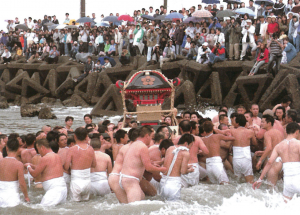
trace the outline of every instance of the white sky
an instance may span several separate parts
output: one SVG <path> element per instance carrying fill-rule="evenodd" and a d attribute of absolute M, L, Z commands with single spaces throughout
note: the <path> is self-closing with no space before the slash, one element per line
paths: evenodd
<path fill-rule="evenodd" d="M 43 19 L 43 15 L 55 15 L 61 24 L 64 20 L 66 11 L 70 14 L 70 19 L 78 19 L 80 16 L 80 0 L 10 0 L 1 0 L 3 6 L 0 15 L 0 29 L 7 31 L 6 27 L 7 23 L 3 20 L 19 18 L 21 25 L 24 21 L 24 18 L 30 16 L 34 19 Z M 163 0 L 145 0 L 147 1 L 139 0 L 86 0 L 86 16 L 90 16 L 94 12 L 99 19 L 101 14 L 103 14 L 106 16 L 111 12 L 115 14 L 117 11 L 120 15 L 127 14 L 131 14 L 132 16 L 134 10 L 140 9 L 144 7 L 147 10 L 149 6 L 153 6 L 154 10 L 163 4 Z M 201 4 L 202 0 L 190 0 L 186 1 L 182 0 L 168 0 L 168 11 L 172 9 L 176 9 L 177 11 L 183 7 L 188 9 L 192 6 L 196 6 L 200 3 Z M 246 7 L 248 4 L 248 0 L 245 1 Z M 226 9 L 226 3 L 224 3 L 224 9 Z"/>

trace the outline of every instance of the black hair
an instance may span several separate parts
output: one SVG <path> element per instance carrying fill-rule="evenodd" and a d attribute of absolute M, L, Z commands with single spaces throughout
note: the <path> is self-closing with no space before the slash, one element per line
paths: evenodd
<path fill-rule="evenodd" d="M 161 141 L 162 139 L 163 141 L 165 137 L 163 132 L 156 132 L 154 138 L 154 142 L 156 143 L 157 141 L 157 143 Z"/>
<path fill-rule="evenodd" d="M 34 145 L 34 143 L 36 140 L 36 136 L 33 134 L 27 134 L 25 138 L 25 141 L 27 146 L 31 146 L 33 143 Z"/>
<path fill-rule="evenodd" d="M 203 118 L 199 113 L 195 111 L 196 112 L 192 112 L 190 113 L 191 117 L 192 115 L 196 115 L 198 119 L 202 119 Z"/>
<path fill-rule="evenodd" d="M 191 115 L 190 111 L 186 111 L 183 113 L 183 117 L 187 114 L 189 114 L 191 117 Z"/>
<path fill-rule="evenodd" d="M 142 126 L 139 130 L 139 137 L 143 137 L 141 138 L 145 137 L 146 134 L 151 135 L 152 131 L 153 132 L 151 128 L 151 126 L 150 126 L 144 125 L 146 126 Z"/>
<path fill-rule="evenodd" d="M 225 114 L 221 114 L 220 116 L 219 114 L 219 121 L 223 120 L 225 117 L 229 117 Z"/>
<path fill-rule="evenodd" d="M 128 136 L 131 141 L 136 141 L 136 140 L 139 136 L 139 129 L 135 128 L 131 128 L 128 133 Z"/>
<path fill-rule="evenodd" d="M 238 125 L 239 123 L 239 126 L 243 126 L 244 127 L 246 125 L 247 121 L 244 115 L 242 114 L 237 114 L 236 119 L 235 120 Z"/>
<path fill-rule="evenodd" d="M 169 139 L 165 139 L 160 143 L 159 148 L 159 150 L 162 150 L 164 148 L 166 151 L 170 146 L 174 146 L 173 142 L 171 142 L 173 141 Z"/>
<path fill-rule="evenodd" d="M 115 133 L 115 137 L 118 144 L 121 140 L 121 138 L 125 138 L 125 136 L 127 133 L 125 130 L 121 129 L 120 129 Z"/>
<path fill-rule="evenodd" d="M 16 138 L 12 138 L 10 139 L 9 139 L 6 145 L 6 147 L 7 147 L 9 151 L 14 152 L 16 152 L 19 148 L 19 142 Z"/>
<path fill-rule="evenodd" d="M 286 126 L 286 133 L 289 134 L 293 134 L 298 130 L 300 130 L 300 127 L 298 123 L 294 122 L 290 123 Z"/>
<path fill-rule="evenodd" d="M 92 115 L 90 114 L 85 114 L 84 117 L 85 120 L 85 117 L 89 117 L 92 121 Z"/>
<path fill-rule="evenodd" d="M 81 141 L 85 140 L 88 134 L 87 130 L 84 128 L 80 127 L 75 130 L 75 135 L 78 140 Z"/>
<path fill-rule="evenodd" d="M 91 138 L 90 144 L 93 148 L 94 149 L 100 149 L 101 147 L 101 140 L 100 142 L 99 138 L 93 138 L 92 140 Z"/>
<path fill-rule="evenodd" d="M 232 119 L 236 117 L 237 117 L 238 114 L 237 113 L 233 113 L 230 115 L 230 119 Z"/>
<path fill-rule="evenodd" d="M 209 132 L 213 131 L 213 126 L 214 126 L 212 122 L 208 121 L 207 121 L 203 123 L 203 131 L 207 132 L 205 133 L 211 133 Z"/>
<path fill-rule="evenodd" d="M 190 132 L 191 130 L 191 126 L 190 121 L 186 120 L 184 120 L 180 122 L 179 125 L 179 126 L 182 130 L 182 132 Z"/>
<path fill-rule="evenodd" d="M 282 100 L 282 103 L 292 102 L 292 99 L 288 96 L 284 96 Z"/>
<path fill-rule="evenodd" d="M 18 133 L 11 133 L 8 138 L 8 140 L 11 139 L 18 139 L 16 138 L 20 137 Z"/>
<path fill-rule="evenodd" d="M 246 112 L 245 113 L 245 114 L 249 114 L 251 118 L 252 116 L 253 118 L 253 113 L 249 111 L 248 111 Z"/>
<path fill-rule="evenodd" d="M 104 120 L 102 123 L 102 125 L 107 126 L 109 123 L 110 125 L 110 120 Z"/>
<path fill-rule="evenodd" d="M 277 109 L 278 110 L 282 110 L 283 112 L 283 114 L 282 118 L 285 118 L 286 114 L 286 111 L 284 107 L 282 106 L 280 106 L 276 108 L 275 111 L 275 116 L 276 114 Z M 277 117 L 277 116 L 276 115 L 276 117 Z"/>
<path fill-rule="evenodd" d="M 272 127 L 274 124 L 274 117 L 273 117 L 268 114 L 265 115 L 263 115 L 262 118 L 266 118 L 265 119 L 267 123 L 271 122 Z"/>
<path fill-rule="evenodd" d="M 178 145 L 182 145 L 186 142 L 187 142 L 189 146 L 192 142 L 194 142 L 195 139 L 193 135 L 189 134 L 185 134 L 183 135 L 182 135 L 178 142 Z"/>
<path fill-rule="evenodd" d="M 67 146 L 70 146 L 72 144 L 70 143 L 75 143 L 75 140 L 73 135 L 71 136 L 69 136 L 67 140 Z"/>
<path fill-rule="evenodd" d="M 293 122 L 296 122 L 297 116 L 297 115 L 296 111 L 292 110 L 288 110 L 287 112 L 287 116 L 292 119 Z"/>
<path fill-rule="evenodd" d="M 163 132 L 161 131 L 165 128 L 169 128 L 168 127 L 167 125 L 163 125 L 159 127 L 156 131 L 156 133 L 158 133 Z"/>
<path fill-rule="evenodd" d="M 69 121 L 70 120 L 74 121 L 74 118 L 72 116 L 68 116 L 65 118 L 65 122 Z"/>
<path fill-rule="evenodd" d="M 107 126 L 102 124 L 103 125 L 98 126 L 98 132 L 101 133 L 105 133 L 107 130 Z"/>
<path fill-rule="evenodd" d="M 59 134 L 59 132 L 57 131 L 51 131 L 47 133 L 47 137 L 45 138 L 49 141 L 48 142 L 54 141 L 58 142 Z"/>
<path fill-rule="evenodd" d="M 196 130 L 197 128 L 197 122 L 193 121 L 190 121 L 191 128 L 192 130 Z"/>

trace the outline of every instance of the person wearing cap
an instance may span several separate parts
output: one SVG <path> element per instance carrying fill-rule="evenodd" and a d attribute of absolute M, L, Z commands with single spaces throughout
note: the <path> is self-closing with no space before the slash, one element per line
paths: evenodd
<path fill-rule="evenodd" d="M 142 28 L 140 23 L 138 23 L 135 28 L 134 32 L 132 33 L 134 34 L 133 47 L 134 47 L 137 54 L 137 55 L 141 55 L 143 52 L 144 46 L 143 41 L 144 33 L 144 29 Z"/>
<path fill-rule="evenodd" d="M 91 56 L 92 55 L 95 53 L 95 48 L 92 41 L 90 41 L 88 47 L 88 52 Z"/>
<path fill-rule="evenodd" d="M 253 5 L 253 0 L 249 0 L 249 6 L 246 8 L 253 10 L 251 11 L 255 12 L 255 7 Z"/>
<path fill-rule="evenodd" d="M 242 50 L 240 58 L 240 60 L 244 60 L 244 59 L 246 55 L 246 51 L 249 45 L 252 49 L 252 51 L 256 49 L 256 45 L 254 37 L 255 29 L 256 28 L 252 25 L 252 21 L 250 19 L 246 21 L 248 23 L 243 27 L 242 32 L 243 35 L 242 40 Z"/>
<path fill-rule="evenodd" d="M 149 25 L 150 29 L 148 30 L 146 35 L 147 41 L 147 48 L 148 46 L 147 55 L 147 62 L 150 63 L 151 59 L 151 54 L 153 49 L 156 44 L 157 40 L 156 39 L 158 35 L 158 34 L 154 29 L 154 27 L 151 22 Z"/>
<path fill-rule="evenodd" d="M 221 62 L 225 60 L 226 60 L 225 55 L 225 48 L 222 46 L 217 42 L 214 46 L 214 47 L 209 55 L 209 61 L 208 65 L 211 66 L 215 64 L 217 62 Z"/>
<path fill-rule="evenodd" d="M 240 54 L 240 50 L 239 45 L 241 37 L 242 28 L 237 20 L 236 22 L 235 19 L 236 18 L 231 18 L 230 23 L 228 27 L 229 37 L 229 60 L 234 60 L 232 59 L 239 60 Z"/>
<path fill-rule="evenodd" d="M 55 24 L 59 24 L 59 22 L 56 18 L 56 14 L 55 16 L 54 14 L 52 22 Z"/>
<path fill-rule="evenodd" d="M 201 64 L 207 64 L 209 61 L 209 55 L 211 52 L 210 47 L 209 49 L 208 44 L 209 43 L 205 42 L 198 48 L 198 54 L 196 59 L 196 63 L 197 62 Z"/>
<path fill-rule="evenodd" d="M 66 13 L 65 15 L 66 17 L 63 23 L 64 24 L 69 24 L 70 22 L 69 13 Z"/>
<path fill-rule="evenodd" d="M 78 42 L 76 41 L 75 41 L 72 46 L 72 48 L 70 52 L 70 57 L 72 57 L 68 60 L 72 60 L 75 61 L 76 58 L 75 57 L 79 50 Z"/>
<path fill-rule="evenodd" d="M 174 35 L 174 39 L 176 47 L 176 55 L 182 55 L 182 45 L 185 33 L 184 34 L 184 30 L 183 25 L 179 25 L 179 26 L 176 30 Z"/>
<path fill-rule="evenodd" d="M 168 40 L 167 44 L 166 45 L 166 46 L 163 51 L 163 55 L 161 56 L 160 57 L 160 68 L 162 68 L 163 63 L 167 61 L 175 60 L 176 58 L 175 49 L 175 45 L 174 47 L 173 42 L 172 40 Z"/>

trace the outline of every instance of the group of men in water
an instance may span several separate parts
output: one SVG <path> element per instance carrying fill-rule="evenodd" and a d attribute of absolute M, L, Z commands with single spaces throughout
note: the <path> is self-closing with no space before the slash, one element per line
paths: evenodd
<path fill-rule="evenodd" d="M 18 134 L 0 135 L 0 207 L 8 207 L 15 206 L 20 203 L 19 186 L 24 195 L 25 201 L 30 202 L 26 185 L 32 185 L 37 189 L 44 188 L 45 192 L 40 204 L 44 206 L 51 206 L 66 202 L 68 196 L 73 201 L 88 201 L 91 195 L 102 196 L 113 192 L 121 204 L 143 200 L 146 195 L 150 196 L 159 195 L 168 200 L 176 200 L 180 199 L 181 188 L 198 185 L 200 181 L 205 181 L 215 184 L 228 184 L 229 180 L 226 172 L 231 171 L 239 178 L 244 178 L 246 182 L 251 183 L 254 189 L 260 187 L 265 175 L 270 185 L 275 186 L 284 173 L 284 189 L 283 194 L 286 199 L 290 199 L 296 194 L 300 193 L 300 144 L 299 137 L 300 127 L 296 122 L 297 112 L 289 109 L 290 102 L 278 104 L 287 112 L 285 120 L 279 121 L 273 117 L 277 115 L 271 110 L 266 110 L 260 119 L 258 105 L 253 104 L 249 113 L 244 106 L 238 106 L 237 113 L 230 114 L 231 124 L 229 124 L 227 106 L 222 106 L 218 116 L 212 119 L 202 117 L 196 112 L 185 112 L 177 117 L 179 124 L 179 135 L 175 135 L 169 127 L 174 123 L 171 117 L 163 117 L 162 124 L 156 131 L 149 125 L 145 125 L 138 128 L 135 120 L 125 119 L 125 123 L 120 122 L 117 126 L 107 120 L 96 125 L 92 123 L 92 116 L 88 114 L 84 116 L 85 126 L 72 130 L 73 118 L 68 116 L 65 120 L 65 127 L 57 126 L 53 128 L 45 126 L 36 134 L 29 134 L 20 137 Z M 261 175 L 258 180 L 254 182 L 253 172 L 262 170 Z M 132 127 L 127 129 L 122 129 L 122 125 Z"/>

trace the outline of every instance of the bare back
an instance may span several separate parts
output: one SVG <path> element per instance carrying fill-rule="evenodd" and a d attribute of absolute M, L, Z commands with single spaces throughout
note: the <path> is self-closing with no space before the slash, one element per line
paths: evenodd
<path fill-rule="evenodd" d="M 112 172 L 115 173 L 120 173 L 122 169 L 124 158 L 131 144 L 128 144 L 126 145 L 120 149 L 118 154 L 114 163 L 114 166 Z"/>
<path fill-rule="evenodd" d="M 31 161 L 32 164 L 37 166 L 37 164 L 38 166 L 40 162 L 42 157 L 40 157 L 42 156 L 38 154 L 36 155 L 32 158 L 32 163 Z M 41 175 L 39 175 L 33 179 L 35 180 L 33 181 L 38 182 L 42 182 L 42 180 Z"/>
<path fill-rule="evenodd" d="M 200 149 L 203 153 L 203 154 L 207 155 L 209 152 L 206 146 L 203 141 L 200 137 L 196 136 L 193 135 L 195 139 L 195 140 L 189 151 L 190 155 L 189 164 L 194 163 L 198 163 L 198 159 L 197 155 L 198 155 Z"/>
<path fill-rule="evenodd" d="M 63 169 L 61 160 L 59 156 L 55 153 L 49 153 L 41 158 L 39 165 L 34 169 L 39 171 L 37 172 L 41 172 L 41 179 L 42 181 L 46 181 L 55 178 L 62 177 L 63 175 Z"/>
<path fill-rule="evenodd" d="M 67 166 L 68 167 L 69 167 L 73 170 L 80 170 L 87 169 L 93 167 L 92 165 L 96 166 L 96 163 L 94 151 L 92 147 L 87 144 L 78 144 L 68 149 L 67 156 L 67 157 L 65 165 L 65 170 Z"/>
<path fill-rule="evenodd" d="M 161 161 L 161 153 L 159 149 L 159 146 L 158 145 L 154 145 L 150 147 L 149 150 L 149 154 L 151 161 Z"/>
<path fill-rule="evenodd" d="M 232 134 L 232 136 L 236 139 L 232 142 L 233 146 L 241 147 L 245 147 L 250 146 L 250 140 L 254 138 L 255 138 L 255 134 L 253 130 L 245 128 L 246 127 L 240 127 L 236 129 L 232 129 L 230 130 Z M 256 139 L 255 140 L 256 142 Z"/>
<path fill-rule="evenodd" d="M 100 151 L 95 151 L 96 165 L 96 167 L 91 169 L 91 172 L 107 172 L 109 174 L 112 170 L 112 165 L 110 156 Z"/>
<path fill-rule="evenodd" d="M 273 150 L 277 144 L 281 142 L 284 138 L 283 134 L 276 129 L 273 128 L 265 132 L 264 137 L 265 142 L 266 140 L 269 140 L 271 142 L 272 148 Z M 264 147 L 266 147 L 265 143 L 264 141 Z"/>
<path fill-rule="evenodd" d="M 32 158 L 37 154 L 34 148 L 29 148 L 31 149 L 26 149 L 22 150 L 21 155 L 21 159 L 24 164 L 27 163 L 31 163 Z"/>
<path fill-rule="evenodd" d="M 23 175 L 22 176 L 24 180 L 24 175 L 23 166 L 22 162 L 12 158 L 4 158 L 0 160 L 0 181 L 17 181 L 21 175 Z"/>
<path fill-rule="evenodd" d="M 186 173 L 182 173 L 182 169 L 188 169 L 188 165 L 190 157 L 190 153 L 188 151 L 182 150 L 180 151 L 179 151 L 174 165 L 172 170 L 169 176 L 174 177 L 180 177 L 181 175 Z M 168 171 L 167 171 L 162 174 L 167 175 L 168 172 L 171 164 L 174 157 L 173 150 L 177 148 L 174 146 L 172 146 L 167 149 L 163 166 L 167 168 Z"/>
<path fill-rule="evenodd" d="M 283 163 L 290 162 L 300 162 L 300 141 L 295 139 L 293 139 L 288 142 L 287 140 L 284 140 L 277 145 L 274 149 L 276 154 L 280 157 L 281 157 Z M 273 154 L 272 155 L 273 157 Z"/>
<path fill-rule="evenodd" d="M 119 151 L 124 145 L 122 144 L 112 144 L 112 148 L 113 160 L 115 161 Z"/>
<path fill-rule="evenodd" d="M 209 151 L 209 154 L 207 156 L 208 158 L 218 156 L 220 156 L 220 139 L 218 134 L 215 134 L 211 136 L 206 138 L 203 138 L 203 140 Z"/>

